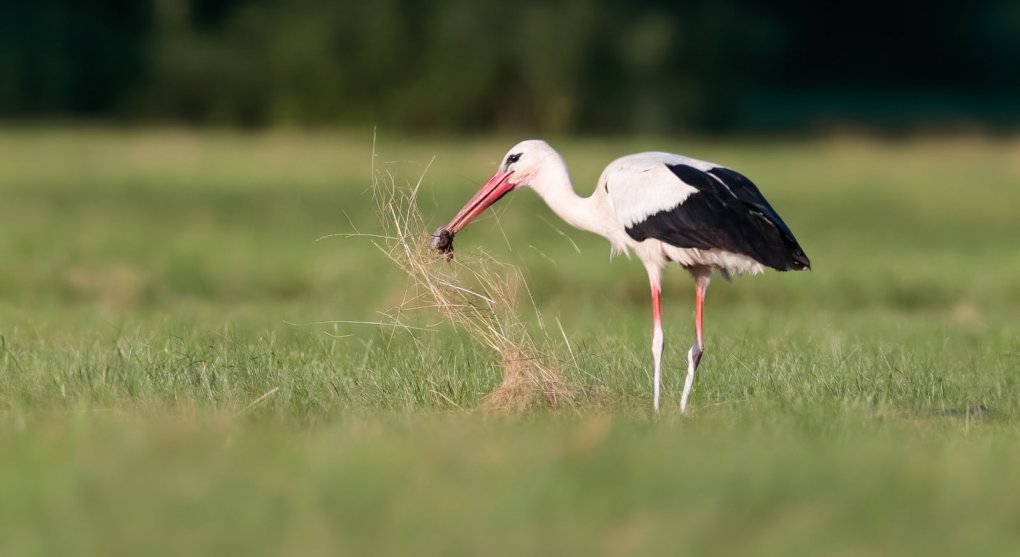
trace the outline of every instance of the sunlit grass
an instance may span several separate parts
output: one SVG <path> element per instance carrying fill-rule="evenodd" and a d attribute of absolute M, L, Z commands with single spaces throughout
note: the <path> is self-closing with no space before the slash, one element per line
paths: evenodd
<path fill-rule="evenodd" d="M 511 420 L 480 411 L 481 401 L 503 380 L 499 358 L 425 311 L 414 318 L 422 330 L 345 322 L 380 322 L 406 298 L 407 280 L 364 235 L 383 231 L 372 203 L 371 168 L 387 170 L 400 186 L 423 179 L 418 197 L 426 228 L 447 222 L 516 138 L 441 141 L 335 134 L 30 129 L 0 133 L 0 455 L 0 554 L 223 554 L 227 553 L 608 554 L 707 552 L 742 554 L 1010 554 L 1020 511 L 1013 500 L 1020 392 L 1020 188 L 1018 142 L 969 138 L 894 142 L 836 139 L 814 141 L 550 140 L 564 154 L 580 192 L 589 192 L 603 166 L 617 156 L 646 148 L 673 150 L 731 165 L 753 177 L 794 231 L 814 263 L 814 271 L 712 282 L 706 311 L 707 349 L 689 417 L 676 411 L 684 355 L 691 341 L 693 289 L 689 277 L 674 269 L 664 279 L 666 411 L 651 416 L 649 288 L 641 264 L 621 257 L 610 262 L 605 240 L 567 229 L 528 191 L 516 193 L 457 238 L 458 255 L 483 250 L 522 269 L 545 330 L 530 310 L 520 316 L 534 331 L 558 340 L 552 357 L 577 395 L 568 410 L 536 410 Z"/>

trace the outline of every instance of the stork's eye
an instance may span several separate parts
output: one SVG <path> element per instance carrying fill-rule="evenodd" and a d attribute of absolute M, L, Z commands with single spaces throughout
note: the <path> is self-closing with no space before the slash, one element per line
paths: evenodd
<path fill-rule="evenodd" d="M 521 157 L 522 153 L 516 153 L 508 156 L 507 159 L 506 164 L 508 165 L 513 164 L 519 161 Z"/>

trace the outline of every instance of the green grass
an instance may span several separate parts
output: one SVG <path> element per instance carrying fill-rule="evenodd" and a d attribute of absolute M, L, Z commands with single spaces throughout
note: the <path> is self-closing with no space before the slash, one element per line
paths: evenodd
<path fill-rule="evenodd" d="M 605 240 L 566 229 L 530 192 L 516 193 L 458 238 L 458 252 L 480 248 L 523 267 L 556 359 L 580 394 L 577 407 L 502 418 L 476 410 L 501 378 L 495 357 L 447 326 L 413 332 L 333 321 L 374 321 L 400 301 L 405 281 L 367 239 L 332 235 L 379 231 L 370 192 L 372 167 L 387 169 L 402 183 L 415 183 L 423 173 L 422 210 L 435 226 L 444 223 L 487 176 L 514 139 L 432 140 L 381 136 L 374 150 L 371 135 L 23 129 L 0 134 L 0 555 L 110 554 L 655 554 L 842 555 L 1015 554 L 1020 545 L 1020 477 L 1013 471 L 1020 455 L 1020 144 L 1013 140 L 803 141 L 556 140 L 581 192 L 589 192 L 603 166 L 616 156 L 643 149 L 666 149 L 727 163 L 752 176 L 793 229 L 815 265 L 813 271 L 713 281 L 706 310 L 707 348 L 689 417 L 675 410 L 693 326 L 691 280 L 679 269 L 666 274 L 666 412 L 651 416 L 649 288 L 639 262 L 609 258 Z M 539 319 L 521 303 L 521 312 L 537 331 Z"/>

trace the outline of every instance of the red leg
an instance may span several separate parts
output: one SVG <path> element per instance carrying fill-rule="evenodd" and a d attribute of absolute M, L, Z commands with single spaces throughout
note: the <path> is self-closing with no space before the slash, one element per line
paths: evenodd
<path fill-rule="evenodd" d="M 659 285 L 653 282 L 651 286 L 653 313 L 653 332 L 652 347 L 654 367 L 654 410 L 658 412 L 660 405 L 661 383 L 661 356 L 663 345 L 663 336 L 661 324 L 660 299 L 660 289 Z"/>
<path fill-rule="evenodd" d="M 660 297 L 661 293 L 659 285 L 653 285 L 651 289 L 653 316 L 653 322 L 658 327 L 661 322 Z"/>
<path fill-rule="evenodd" d="M 704 273 L 695 274 L 696 290 L 696 341 L 688 353 L 688 371 L 681 399 L 681 411 L 685 413 L 689 397 L 692 391 L 695 375 L 704 351 L 703 330 L 703 309 L 705 296 L 710 279 L 710 274 Z"/>
<path fill-rule="evenodd" d="M 703 307 L 708 284 L 708 279 L 699 277 L 696 281 L 696 339 L 699 352 L 704 351 L 703 328 Z"/>

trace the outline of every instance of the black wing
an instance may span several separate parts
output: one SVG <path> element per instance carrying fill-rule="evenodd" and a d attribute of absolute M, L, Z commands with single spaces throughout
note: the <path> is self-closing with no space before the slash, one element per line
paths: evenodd
<path fill-rule="evenodd" d="M 748 256 L 764 265 L 783 271 L 810 268 L 810 261 L 787 226 L 752 182 L 737 172 L 721 167 L 713 168 L 706 172 L 685 164 L 666 165 L 681 181 L 699 190 L 675 207 L 659 212 L 627 228 L 627 233 L 637 241 L 654 238 L 678 247 L 705 249 L 719 249 Z"/>

